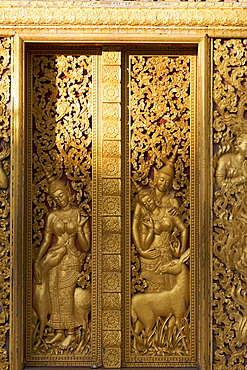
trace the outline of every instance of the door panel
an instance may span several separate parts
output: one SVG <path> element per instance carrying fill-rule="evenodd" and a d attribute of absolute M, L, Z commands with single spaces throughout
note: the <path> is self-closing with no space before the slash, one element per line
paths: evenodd
<path fill-rule="evenodd" d="M 96 224 L 95 211 L 97 207 L 92 195 L 93 181 L 96 171 L 92 158 L 95 154 L 94 150 L 96 115 L 96 90 L 97 50 L 63 50 L 59 49 L 37 50 L 28 50 L 28 142 L 27 161 L 28 165 L 27 180 L 27 262 L 25 270 L 26 318 L 26 365 L 60 364 L 64 365 L 82 363 L 86 366 L 97 360 L 97 335 L 99 331 L 95 317 L 98 317 L 97 305 L 91 305 L 91 296 L 97 297 L 96 270 L 97 253 L 95 244 Z"/>
<path fill-rule="evenodd" d="M 129 158 L 126 162 L 126 209 L 126 246 L 127 276 L 131 276 L 125 293 L 126 307 L 126 362 L 134 366 L 141 361 L 146 367 L 153 363 L 157 366 L 186 364 L 193 366 L 196 360 L 196 269 L 197 251 L 196 232 L 196 202 L 197 196 L 195 172 L 196 159 L 195 155 L 196 145 L 196 113 L 195 109 L 196 89 L 196 50 L 177 51 L 168 49 L 131 51 L 126 52 L 128 83 L 127 95 L 128 103 L 128 130 L 125 145 Z"/>
<path fill-rule="evenodd" d="M 26 366 L 67 365 L 116 367 L 163 366 L 197 366 L 198 316 L 197 300 L 200 287 L 197 281 L 199 257 L 198 213 L 199 207 L 197 148 L 197 49 L 192 45 L 167 45 L 135 47 L 119 46 L 47 45 L 28 45 L 27 52 L 27 117 L 25 171 L 26 184 L 24 261 L 25 345 L 25 362 Z"/>

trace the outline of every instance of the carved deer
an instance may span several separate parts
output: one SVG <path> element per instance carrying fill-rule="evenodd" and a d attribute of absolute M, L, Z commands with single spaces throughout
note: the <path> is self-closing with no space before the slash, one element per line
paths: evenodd
<path fill-rule="evenodd" d="M 49 296 L 49 273 L 52 267 L 56 266 L 61 260 L 67 252 L 65 247 L 60 247 L 59 252 L 55 250 L 48 252 L 42 259 L 40 263 L 41 277 L 41 284 L 34 283 L 33 298 L 33 307 L 35 320 L 39 319 L 40 323 L 39 333 L 37 342 L 34 348 L 38 347 L 43 340 L 43 336 L 45 327 L 48 321 L 48 317 L 51 313 L 51 304 Z M 74 293 L 74 305 L 75 315 L 77 319 L 81 324 L 86 334 L 88 322 L 88 315 L 91 309 L 91 294 L 90 290 L 84 289 L 77 287 Z"/>
<path fill-rule="evenodd" d="M 190 257 L 190 250 L 188 249 L 183 253 L 179 259 L 175 259 L 159 267 L 160 271 L 163 273 L 168 273 L 176 276 L 176 283 L 172 290 L 168 291 L 149 293 L 139 293 L 133 296 L 132 300 L 131 313 L 135 337 L 137 337 L 144 328 L 146 336 L 149 335 L 154 327 L 158 317 L 167 317 L 171 315 L 171 317 L 168 323 L 168 341 L 171 340 L 172 332 L 175 324 L 180 330 L 182 325 L 181 321 L 189 307 L 190 289 L 190 278 L 189 271 L 184 262 Z"/>

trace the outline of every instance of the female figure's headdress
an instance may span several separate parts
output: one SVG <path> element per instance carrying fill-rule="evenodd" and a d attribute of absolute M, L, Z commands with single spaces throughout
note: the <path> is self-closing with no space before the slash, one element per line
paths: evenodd
<path fill-rule="evenodd" d="M 133 182 L 137 191 L 137 196 L 139 203 L 145 195 L 151 196 L 149 195 L 151 195 L 150 191 L 146 189 L 139 185 L 133 180 Z"/>
<path fill-rule="evenodd" d="M 175 173 L 174 172 L 174 164 L 178 150 L 178 145 L 177 145 L 174 150 L 174 152 L 170 158 L 170 159 L 166 161 L 165 165 L 159 169 L 156 170 L 156 171 L 158 175 L 163 174 L 165 174 L 172 178 L 173 178 Z"/>
<path fill-rule="evenodd" d="M 58 190 L 62 190 L 66 192 L 67 192 L 67 188 L 66 184 L 62 181 L 55 178 L 51 172 L 49 172 L 47 168 L 43 166 L 44 171 L 46 176 L 46 178 L 48 185 L 48 191 L 49 195 L 53 198 L 54 197 L 54 193 Z"/>

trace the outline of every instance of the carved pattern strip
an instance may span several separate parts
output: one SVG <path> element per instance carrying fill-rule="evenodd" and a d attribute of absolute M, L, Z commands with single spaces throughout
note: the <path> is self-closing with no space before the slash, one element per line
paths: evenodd
<path fill-rule="evenodd" d="M 169 6 L 153 2 L 146 2 L 144 7 L 137 8 L 134 1 L 125 8 L 119 6 L 118 8 L 104 7 L 100 3 L 93 6 L 86 5 L 83 1 L 77 3 L 77 7 L 76 5 L 68 3 L 64 9 L 60 1 L 53 1 L 49 3 L 45 3 L 42 1 L 36 1 L 26 5 L 21 1 L 17 2 L 13 1 L 2 1 L 0 8 L 0 14 L 1 24 L 5 26 L 17 26 L 25 28 L 27 24 L 31 32 L 30 25 L 40 27 L 47 26 L 64 28 L 66 26 L 71 28 L 74 33 L 76 25 L 81 31 L 81 26 L 102 27 L 109 27 L 109 31 L 113 25 L 116 31 L 119 27 L 128 29 L 129 34 L 132 32 L 131 27 L 138 27 L 142 26 L 145 33 L 145 27 L 208 27 L 215 29 L 218 27 L 246 27 L 247 23 L 246 10 L 242 4 L 229 8 L 228 2 L 219 2 L 215 4 L 210 2 L 210 9 L 207 5 L 207 1 L 190 3 L 188 8 L 188 2 L 176 2 L 176 13 L 170 1 Z"/>
<path fill-rule="evenodd" d="M 213 252 L 213 283 L 212 287 L 213 297 L 213 330 L 214 340 L 213 367 L 221 369 L 236 369 L 241 370 L 246 369 L 247 363 L 246 336 L 247 322 L 246 310 L 247 306 L 247 272 L 246 243 L 247 221 L 246 216 L 247 208 L 246 204 L 247 182 L 246 164 L 247 152 L 247 118 L 246 114 L 247 98 L 247 42 L 243 39 L 215 39 L 213 53 L 214 70 L 213 81 L 213 97 L 214 101 L 213 124 L 214 155 L 213 160 L 215 173 L 214 191 Z"/>
<path fill-rule="evenodd" d="M 102 170 L 103 192 L 102 210 L 103 212 L 103 251 L 102 255 L 103 261 L 103 277 L 102 281 L 103 299 L 103 316 L 102 327 L 104 340 L 102 344 L 106 346 L 103 350 L 103 363 L 106 368 L 117 368 L 121 367 L 121 274 L 121 257 L 120 253 L 121 249 L 121 200 L 120 196 L 121 192 L 121 133 L 121 71 L 121 53 L 117 51 L 104 50 L 102 54 L 102 132 L 103 136 L 102 145 Z M 111 340 L 105 339 L 110 336 Z"/>
<path fill-rule="evenodd" d="M 10 316 L 11 304 L 10 300 L 11 274 L 11 256 L 10 233 L 10 197 L 9 180 L 11 167 L 9 158 L 10 154 L 10 122 L 11 118 L 10 103 L 11 73 L 11 41 L 7 38 L 0 38 L 0 204 L 1 202 L 0 211 L 0 282 L 0 359 L 1 369 L 5 370 L 9 369 L 9 357 L 8 353 L 9 347 L 8 341 L 10 325 Z"/>

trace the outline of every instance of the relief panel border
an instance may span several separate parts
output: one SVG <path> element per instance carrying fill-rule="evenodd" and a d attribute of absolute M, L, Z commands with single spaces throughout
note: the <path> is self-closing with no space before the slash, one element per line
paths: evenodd
<path fill-rule="evenodd" d="M 196 60 L 192 61 L 191 73 L 194 74 L 195 78 L 192 84 L 192 90 L 193 98 L 191 102 L 191 119 L 195 130 L 191 136 L 192 155 L 191 170 L 191 174 L 195 174 L 191 181 L 192 188 L 191 192 L 194 192 L 194 199 L 191 206 L 191 212 L 193 223 L 191 226 L 193 235 L 191 242 L 194 247 L 193 255 L 191 261 L 195 268 L 191 277 L 191 283 L 194 287 L 194 295 L 192 305 L 192 314 L 194 322 L 194 331 L 192 339 L 192 352 L 189 362 L 185 359 L 184 365 L 180 362 L 179 366 L 197 366 L 199 364 L 207 369 L 211 369 L 211 362 L 204 359 L 209 355 L 208 351 L 210 332 L 210 325 L 207 314 L 210 309 L 208 305 L 209 302 L 205 293 L 208 288 L 208 267 L 210 263 L 209 253 L 209 245 L 207 237 L 208 233 L 201 234 L 199 229 L 203 226 L 209 228 L 209 219 L 204 215 L 202 210 L 205 204 L 205 200 L 208 196 L 209 180 L 205 171 L 209 163 L 208 153 L 203 153 L 203 147 L 208 147 L 208 139 L 206 135 L 207 131 L 206 120 L 208 116 L 207 108 L 209 91 L 207 87 L 208 80 L 207 69 L 208 62 L 207 60 L 208 40 L 205 38 L 198 43 L 198 54 Z M 125 165 L 125 181 L 124 185 L 125 189 L 125 196 L 128 200 L 125 204 L 125 212 L 124 233 L 126 236 L 124 242 L 125 248 L 125 265 L 124 269 L 125 273 L 124 281 L 130 277 L 130 253 L 127 246 L 131 246 L 129 237 L 131 228 L 130 221 L 130 184 L 127 177 L 130 173 L 130 160 L 128 152 L 129 139 L 129 135 L 126 130 L 123 134 L 125 137 L 126 147 L 122 149 L 126 156 Z M 128 286 L 125 295 L 126 304 L 124 320 L 127 324 L 127 328 L 123 328 L 123 332 L 125 337 L 125 347 L 123 357 L 123 365 L 126 366 L 138 367 L 138 362 L 142 362 L 142 366 L 156 366 L 160 367 L 164 366 L 162 360 L 147 362 L 141 356 L 133 357 L 130 353 L 130 343 L 128 338 L 130 327 L 130 291 Z M 128 106 L 128 96 L 125 96 L 125 106 Z M 172 366 L 179 365 L 176 358 Z M 125 121 L 128 122 L 128 115 L 125 111 Z M 202 180 L 199 185 L 199 176 L 201 176 Z M 171 363 L 167 358 L 168 367 Z M 204 342 L 205 347 L 199 346 Z M 198 142 L 202 143 L 199 148 Z"/>
<path fill-rule="evenodd" d="M 81 355 L 74 356 L 69 355 L 61 357 L 52 355 L 50 359 L 43 360 L 44 356 L 36 355 L 31 355 L 27 350 L 26 355 L 27 357 L 25 361 L 27 366 L 41 366 L 44 364 L 53 366 L 55 360 L 62 365 L 78 365 L 78 359 L 83 366 L 99 366 L 101 363 L 101 352 L 100 348 L 101 344 L 100 337 L 100 320 L 97 319 L 101 317 L 100 302 L 100 288 L 101 284 L 100 275 L 98 274 L 100 262 L 99 253 L 100 253 L 98 233 L 100 229 L 100 225 L 98 225 L 100 218 L 97 212 L 98 207 L 97 180 L 97 146 L 96 139 L 98 130 L 96 125 L 98 112 L 97 106 L 98 102 L 98 93 L 96 88 L 98 79 L 98 56 L 99 52 L 97 49 L 81 48 L 70 46 L 54 48 L 56 53 L 69 53 L 70 55 L 91 54 L 92 58 L 93 81 L 92 82 L 92 103 L 93 109 L 92 132 L 92 187 L 93 191 L 92 196 L 92 226 L 91 232 L 92 277 L 92 299 L 91 322 L 91 339 L 92 351 L 85 361 Z M 25 197 L 25 204 L 28 221 L 25 225 L 32 225 L 32 187 L 31 183 L 32 177 L 32 131 L 31 115 L 32 109 L 32 90 L 31 83 L 32 79 L 31 70 L 31 59 L 32 55 L 49 55 L 54 54 L 53 47 L 36 47 L 28 49 L 27 70 L 27 79 L 28 83 L 27 90 L 27 120 L 28 124 L 27 131 L 27 152 L 25 156 L 25 174 L 27 187 L 27 191 Z M 29 253 L 29 258 L 26 264 L 26 252 L 23 248 L 23 284 L 24 288 L 23 295 L 28 302 L 31 303 L 31 287 L 26 285 L 26 281 L 32 280 L 31 272 L 32 268 L 32 264 L 31 253 Z M 31 227 L 25 226 L 24 235 L 28 235 L 24 240 L 24 249 L 27 244 L 30 251 L 32 244 L 32 234 Z M 31 312 L 27 305 L 25 311 L 24 328 L 30 321 Z M 29 343 L 30 334 L 28 329 L 26 335 L 26 343 Z"/>
<path fill-rule="evenodd" d="M 24 128 L 24 109 L 22 103 L 24 101 L 22 80 L 23 82 L 23 54 L 24 40 L 37 41 L 41 38 L 37 33 L 34 38 L 27 34 L 23 37 L 15 36 L 15 58 L 16 64 L 15 75 L 15 87 L 14 96 L 18 97 L 15 101 L 15 107 L 14 112 L 16 120 L 16 125 L 14 131 L 15 143 L 17 144 L 18 152 L 22 154 L 18 157 L 14 155 L 14 159 L 16 164 L 12 179 L 18 179 L 18 184 L 22 181 L 23 175 L 23 163 L 22 159 L 23 141 L 19 141 L 19 133 L 22 133 Z M 203 125 L 207 117 L 207 112 L 205 108 L 208 106 L 207 89 L 206 65 L 209 63 L 202 58 L 207 56 L 207 39 L 199 35 L 192 38 L 188 37 L 190 43 L 192 39 L 198 41 L 200 58 L 198 65 L 202 72 L 198 82 L 199 90 L 198 107 L 198 119 L 200 132 L 204 132 Z M 22 353 L 21 333 L 23 325 L 20 317 L 13 317 L 12 325 L 12 333 L 17 329 L 15 339 L 11 333 L 11 339 L 10 344 L 13 351 L 11 353 L 11 367 L 13 363 L 15 369 L 22 369 L 22 362 L 21 355 L 17 358 L 15 355 L 18 347 L 18 353 Z M 120 298 L 120 293 L 110 293 L 106 292 L 102 298 L 102 304 L 105 309 L 119 310 Z M 14 231 L 19 223 L 17 219 L 21 220 L 23 213 L 23 190 L 21 190 L 18 197 L 13 204 L 13 208 L 15 213 Z M 119 239 L 116 243 L 109 242 L 107 234 L 102 243 L 102 250 L 106 249 L 104 254 L 119 254 L 120 243 Z M 205 332 L 200 330 L 200 343 L 206 342 L 202 349 L 198 350 L 199 363 L 204 363 L 205 352 L 207 357 L 210 352 L 207 349 Z M 110 357 L 112 353 L 115 358 L 115 344 L 113 344 L 111 332 L 106 329 L 104 341 L 105 345 L 111 347 Z M 14 301 L 14 306 L 21 309 L 22 302 L 18 301 L 20 297 L 17 291 L 17 275 L 15 278 L 14 289 L 12 293 Z M 207 292 L 207 285 L 204 286 L 205 282 L 201 281 L 198 283 L 202 289 L 200 295 L 203 300 L 202 305 L 208 306 L 205 300 L 204 288 Z M 99 176 L 101 173 L 100 163 L 101 159 L 101 148 L 97 145 L 98 150 L 97 154 L 99 161 L 97 166 Z M 90 34 L 90 41 L 98 41 L 102 38 L 96 35 Z M 119 42 L 128 42 L 129 38 L 125 35 L 118 38 Z M 199 314 L 205 324 L 203 327 L 207 328 L 208 323 L 206 315 L 204 316 Z M 100 198 L 101 194 L 99 191 L 97 200 L 98 207 L 102 207 Z M 208 159 L 204 158 L 199 165 L 205 166 Z M 205 197 L 205 189 L 208 185 L 203 185 L 201 194 Z M 21 226 L 18 240 L 22 239 L 23 228 Z M 205 363 L 205 369 L 211 369 L 210 365 L 207 360 Z M 165 36 L 162 36 L 162 42 L 171 42 L 171 39 L 167 40 Z M 55 35 L 47 37 L 51 40 L 58 40 Z M 160 42 L 160 36 L 153 36 L 156 42 Z M 200 215 L 199 227 L 203 225 L 202 215 Z M 203 265 L 202 270 L 202 274 L 207 272 L 207 268 Z M 100 188 L 100 183 L 95 177 L 93 180 Z M 96 243 L 100 243 L 101 237 L 101 230 L 99 232 L 99 238 Z M 203 261 L 202 257 L 204 254 L 200 252 L 199 260 Z M 119 194 L 113 192 L 109 196 L 113 197 Z M 101 346 L 101 338 L 98 338 L 98 346 Z M 119 338 L 114 336 L 116 343 L 119 343 Z M 15 268 L 19 269 L 17 262 L 14 262 Z M 97 267 L 99 272 L 101 270 L 100 262 Z M 72 40 L 78 40 L 78 38 L 72 36 Z M 113 135 L 120 135 L 120 131 L 117 132 Z M 116 234 L 112 234 L 116 238 L 120 237 Z M 202 145 L 207 146 L 206 140 Z M 101 276 L 98 276 L 99 282 L 101 281 Z M 107 43 L 110 39 L 106 36 Z M 102 227 L 98 224 L 99 231 Z M 205 184 L 208 179 L 205 177 Z M 101 128 L 98 128 L 99 132 L 101 132 Z M 19 186 L 15 186 L 16 191 Z M 127 191 L 122 189 L 122 193 Z M 206 246 L 206 242 L 201 243 Z M 175 40 L 179 40 L 178 36 Z M 122 168 L 121 173 L 124 174 Z M 109 294 L 112 294 L 110 299 Z"/>

